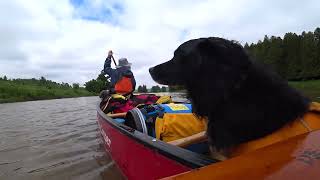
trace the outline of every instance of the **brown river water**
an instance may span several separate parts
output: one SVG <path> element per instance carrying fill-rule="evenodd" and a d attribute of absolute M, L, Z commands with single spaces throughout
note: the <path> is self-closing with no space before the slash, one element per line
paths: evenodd
<path fill-rule="evenodd" d="M 120 171 L 112 160 L 104 151 L 102 144 L 102 140 L 99 133 L 96 118 L 96 103 L 100 100 L 96 97 L 83 97 L 79 98 L 74 98 L 51 100 L 35 101 L 16 103 L 0 104 L 0 179 L 59 179 L 59 180 L 70 179 L 98 180 L 103 179 L 113 180 L 124 179 Z"/>

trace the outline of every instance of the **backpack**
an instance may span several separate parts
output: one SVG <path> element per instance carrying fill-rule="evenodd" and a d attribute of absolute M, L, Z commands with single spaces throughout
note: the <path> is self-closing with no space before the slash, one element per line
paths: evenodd
<path fill-rule="evenodd" d="M 129 97 L 124 96 L 120 94 L 112 94 L 111 96 L 105 97 L 101 104 L 101 108 L 106 114 L 111 113 L 118 113 L 127 112 L 137 106 L 141 105 L 152 104 L 156 103 L 159 98 L 159 97 L 153 94 L 144 94 L 128 96 Z"/>
<path fill-rule="evenodd" d="M 112 94 L 107 97 L 104 98 L 101 104 L 101 109 L 102 109 L 104 113 L 108 114 L 109 113 L 117 113 L 126 112 L 134 108 L 135 107 L 131 100 L 124 96 L 119 94 Z"/>
<path fill-rule="evenodd" d="M 133 95 L 131 98 L 132 101 L 134 102 L 135 106 L 138 106 L 143 104 L 144 105 L 148 104 L 147 105 L 156 103 L 159 98 L 159 97 L 154 94 L 141 94 L 137 95 Z"/>

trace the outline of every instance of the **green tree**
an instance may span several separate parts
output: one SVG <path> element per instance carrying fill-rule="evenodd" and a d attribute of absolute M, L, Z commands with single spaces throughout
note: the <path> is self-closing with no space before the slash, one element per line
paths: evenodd
<path fill-rule="evenodd" d="M 317 77 L 317 73 L 320 67 L 317 64 L 317 44 L 313 33 L 312 32 L 308 32 L 308 33 L 303 32 L 301 38 L 301 44 L 300 53 L 302 61 L 302 70 L 301 75 L 303 78 L 304 79 L 310 79 L 312 78 Z"/>
<path fill-rule="evenodd" d="M 99 80 L 103 81 L 107 83 L 109 83 L 109 76 L 106 77 L 104 74 L 99 74 L 97 78 L 97 80 Z"/>
<path fill-rule="evenodd" d="M 303 80 L 320 78 L 320 28 L 316 28 L 314 32 L 304 32 L 300 35 L 293 33 L 286 33 L 283 39 L 279 37 L 271 36 L 271 38 L 265 36 L 263 41 L 259 40 L 256 44 L 252 43 L 251 45 L 245 44 L 245 48 L 250 56 L 253 56 L 255 60 L 262 62 L 273 67 L 275 71 L 285 78 L 289 80 Z"/>
<path fill-rule="evenodd" d="M 169 86 L 169 92 L 172 92 L 181 91 L 185 89 L 183 86 Z"/>
<path fill-rule="evenodd" d="M 61 85 L 62 88 L 67 89 L 72 87 L 67 83 L 62 82 Z M 45 82 L 40 80 L 40 82 L 42 85 L 46 83 Z"/>
<path fill-rule="evenodd" d="M 316 58 L 316 62 L 315 69 L 317 69 L 316 74 L 317 77 L 320 78 L 320 28 L 316 28 L 316 30 L 314 32 L 315 41 L 317 49 L 316 51 L 317 53 Z"/>
<path fill-rule="evenodd" d="M 144 91 L 144 90 L 143 86 L 139 85 L 138 87 L 138 91 L 139 93 L 143 93 Z"/>
<path fill-rule="evenodd" d="M 248 50 L 249 50 L 250 47 L 249 46 L 247 42 L 246 42 L 244 46 L 245 49 Z"/>
<path fill-rule="evenodd" d="M 148 91 L 147 86 L 145 85 L 142 86 L 142 91 L 143 93 L 147 93 Z"/>
<path fill-rule="evenodd" d="M 161 88 L 157 85 L 156 86 L 152 86 L 151 88 L 151 92 L 156 92 L 154 93 L 161 92 Z"/>
<path fill-rule="evenodd" d="M 74 88 L 72 89 L 79 89 L 80 87 L 79 83 L 73 83 L 72 87 Z"/>
<path fill-rule="evenodd" d="M 167 90 L 168 89 L 164 86 L 161 87 L 161 92 L 166 92 Z"/>
<path fill-rule="evenodd" d="M 315 39 L 319 45 L 320 41 L 320 28 L 318 28 L 320 27 L 316 28 L 314 32 Z"/>
<path fill-rule="evenodd" d="M 90 92 L 93 92 L 98 93 L 105 89 L 111 88 L 110 87 L 110 81 L 108 75 L 106 78 L 103 74 L 99 74 L 97 78 L 95 79 L 93 79 L 85 83 L 85 85 L 84 85 L 86 90 Z"/>
<path fill-rule="evenodd" d="M 276 71 L 282 76 L 285 77 L 286 69 L 286 64 L 284 60 L 284 55 L 283 48 L 282 39 L 279 37 L 272 36 L 269 41 L 268 44 L 268 49 L 265 53 L 265 63 L 270 65 Z"/>
<path fill-rule="evenodd" d="M 284 54 L 284 59 L 287 64 L 286 71 L 286 75 L 285 77 L 290 80 L 299 79 L 300 77 L 300 72 L 302 71 L 302 67 L 301 65 L 302 63 L 300 57 L 300 37 L 294 33 L 286 33 L 283 40 Z"/>
<path fill-rule="evenodd" d="M 40 84 L 43 85 L 47 84 L 46 83 L 46 79 L 42 76 L 41 77 L 39 80 L 40 80 Z"/>
<path fill-rule="evenodd" d="M 104 89 L 105 87 L 104 83 L 103 82 L 98 80 L 93 79 L 89 81 L 84 84 L 85 85 L 85 89 L 90 92 L 98 93 Z"/>

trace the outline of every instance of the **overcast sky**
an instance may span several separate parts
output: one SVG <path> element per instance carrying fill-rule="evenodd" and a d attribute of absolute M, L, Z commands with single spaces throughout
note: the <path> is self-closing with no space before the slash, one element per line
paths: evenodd
<path fill-rule="evenodd" d="M 0 76 L 6 75 L 11 78 L 37 78 L 42 77 L 59 82 L 78 83 L 82 84 L 91 79 L 96 78 L 102 69 L 107 52 L 110 48 L 114 51 L 116 59 L 126 56 L 132 64 L 132 69 L 138 85 L 143 84 L 150 86 L 155 84 L 148 73 L 148 68 L 168 60 L 173 56 L 173 52 L 182 42 L 194 38 L 216 36 L 236 40 L 242 43 L 249 42 L 255 42 L 267 35 L 283 36 L 287 32 L 295 32 L 299 34 L 303 31 L 311 31 L 320 26 L 320 1 L 316 0 L 267 0 L 263 1 L 253 0 L 147 0 L 0 0 Z"/>

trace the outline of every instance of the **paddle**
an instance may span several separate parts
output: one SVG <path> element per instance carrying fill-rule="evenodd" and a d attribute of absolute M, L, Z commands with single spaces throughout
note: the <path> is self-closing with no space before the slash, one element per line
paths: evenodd
<path fill-rule="evenodd" d="M 125 117 L 127 113 L 128 112 L 126 112 L 122 113 L 110 114 L 107 114 L 108 116 L 112 118 Z"/>
<path fill-rule="evenodd" d="M 168 142 L 167 143 L 177 146 L 181 147 L 185 147 L 190 145 L 193 144 L 206 141 L 207 139 L 207 137 L 205 131 L 202 131 L 202 132 L 180 139 Z"/>
<path fill-rule="evenodd" d="M 113 54 L 111 57 L 115 65 L 116 66 L 117 66 L 116 62 L 113 56 Z"/>

